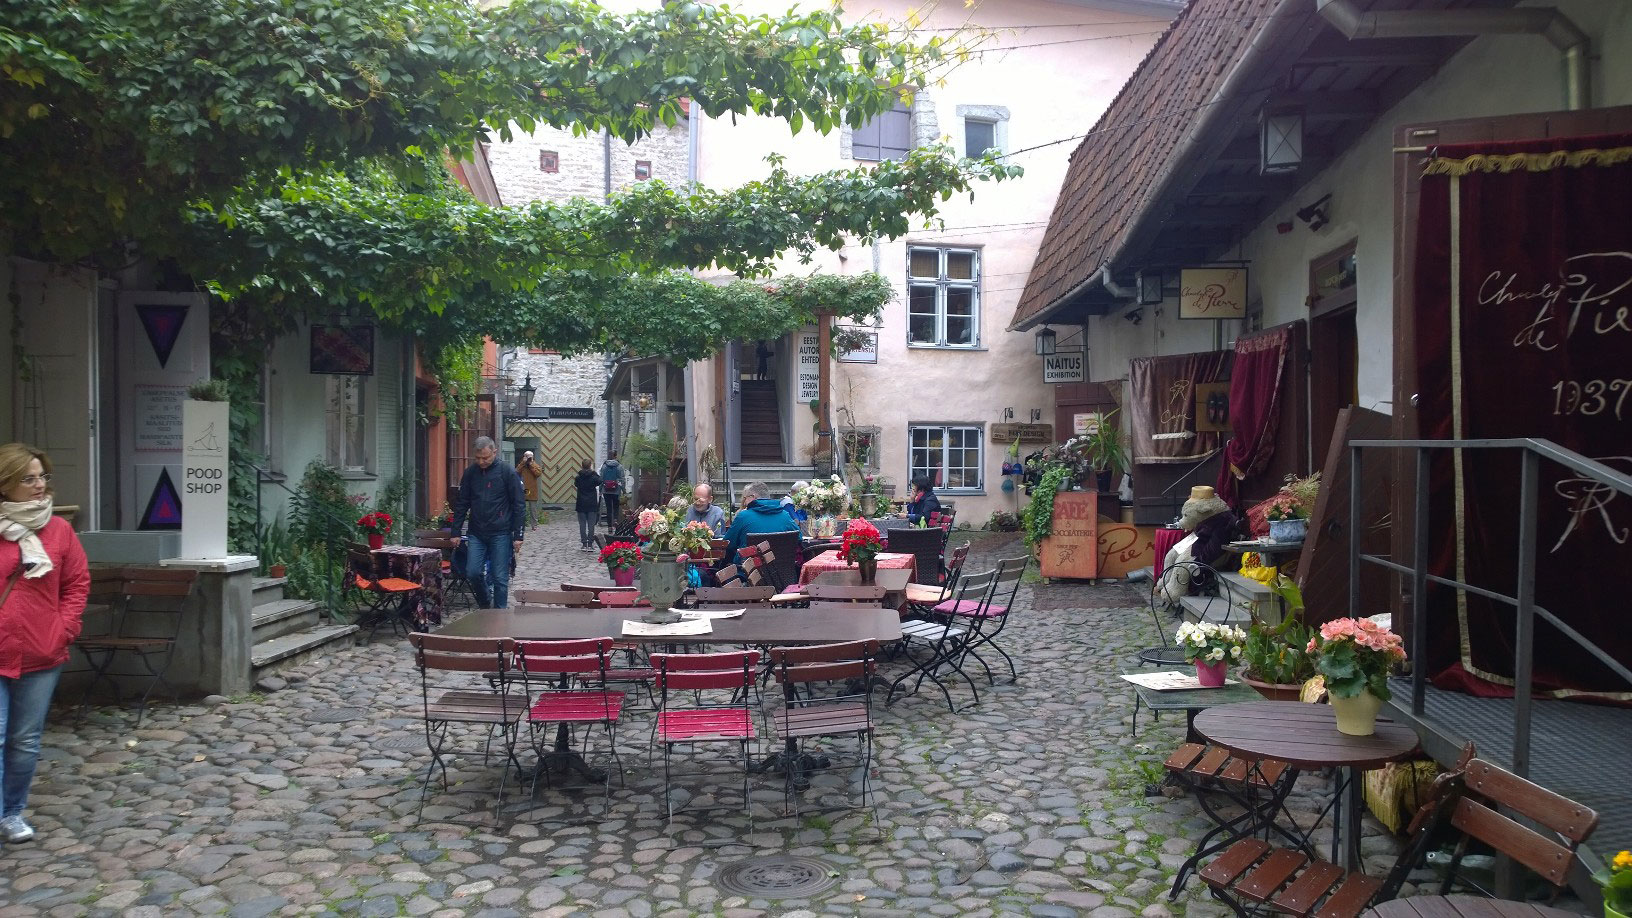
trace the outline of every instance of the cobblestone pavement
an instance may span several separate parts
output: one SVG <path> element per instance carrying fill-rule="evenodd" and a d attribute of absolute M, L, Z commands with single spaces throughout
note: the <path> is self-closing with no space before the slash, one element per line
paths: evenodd
<path fill-rule="evenodd" d="M 1131 736 L 1132 692 L 1115 677 L 1156 633 L 1128 587 L 1082 587 L 1082 608 L 1034 613 L 1025 587 L 1005 636 L 1022 669 L 1018 685 L 981 686 L 981 704 L 951 715 L 939 693 L 927 690 L 880 711 L 875 779 L 883 837 L 866 811 L 783 816 L 780 778 L 755 778 L 752 827 L 741 812 L 685 812 L 665 828 L 661 775 L 644 750 L 652 714 L 632 702 L 619 735 L 628 783 L 614 787 L 611 814 L 601 816 L 601 788 L 539 789 L 536 805 L 492 812 L 498 767 L 464 759 L 453 764 L 454 793 L 435 792 L 418 820 L 419 776 L 429 761 L 419 723 L 420 687 L 404 642 L 384 639 L 286 672 L 288 688 L 206 704 L 158 707 L 136 731 L 124 712 L 101 711 L 76 730 L 60 708 L 48 730 L 30 815 L 41 833 L 36 843 L 0 848 L 0 916 L 226 914 L 239 918 L 276 914 L 435 915 L 868 915 L 1222 916 L 1196 881 L 1171 905 L 1164 895 L 1176 869 L 1209 824 L 1191 799 L 1144 795 L 1182 731 L 1182 718 L 1140 719 L 1140 735 Z M 576 547 L 575 522 L 560 516 L 527 540 L 517 586 L 552 587 L 563 579 L 604 574 Z M 737 891 L 725 877 L 734 862 L 773 854 L 814 858 L 822 868 L 805 878 L 828 887 L 798 899 L 760 898 Z M 734 801 L 741 781 L 688 779 L 677 801 L 693 807 Z M 1017 540 L 985 540 L 970 569 L 1019 552 Z M 1293 799 L 1306 808 L 1319 802 L 1325 782 L 1312 777 Z M 819 777 L 814 794 L 842 787 L 846 773 Z M 1366 851 L 1385 852 L 1387 837 L 1368 837 Z M 967 686 L 953 689 L 960 705 L 971 701 Z"/>

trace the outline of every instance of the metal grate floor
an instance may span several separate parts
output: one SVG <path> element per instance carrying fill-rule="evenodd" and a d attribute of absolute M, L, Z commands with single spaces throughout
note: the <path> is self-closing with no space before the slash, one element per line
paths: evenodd
<path fill-rule="evenodd" d="M 1632 759 L 1632 708 L 1579 702 L 1538 699 L 1533 703 L 1530 780 L 1596 810 L 1601 820 L 1588 845 L 1597 852 L 1621 850 L 1632 837 L 1632 783 L 1628 779 L 1628 761 Z M 1508 767 L 1511 763 L 1514 705 L 1512 698 L 1485 698 L 1437 689 L 1430 685 L 1425 698 L 1424 727 L 1459 746 L 1466 740 L 1474 741 L 1478 755 Z M 1409 708 L 1410 680 L 1396 678 L 1390 682 L 1395 704 Z"/>

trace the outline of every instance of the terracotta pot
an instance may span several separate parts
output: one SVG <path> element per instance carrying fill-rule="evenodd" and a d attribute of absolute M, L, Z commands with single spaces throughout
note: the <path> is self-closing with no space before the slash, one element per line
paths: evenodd
<path fill-rule="evenodd" d="M 632 567 L 618 569 L 609 569 L 610 576 L 616 586 L 623 587 L 627 587 L 632 586 L 636 575 L 636 570 Z"/>
<path fill-rule="evenodd" d="M 1288 684 L 1263 682 L 1243 674 L 1242 681 L 1252 687 L 1261 695 L 1268 700 L 1279 701 L 1301 701 L 1302 685 L 1297 683 Z"/>
<path fill-rule="evenodd" d="M 377 550 L 384 547 L 384 534 L 380 533 L 367 533 L 367 543 L 372 550 Z"/>
<path fill-rule="evenodd" d="M 268 571 L 268 576 L 275 578 L 284 578 L 287 574 L 287 570 L 286 565 L 279 564 L 269 566 Z"/>
<path fill-rule="evenodd" d="M 857 561 L 857 567 L 859 572 L 861 585 L 870 586 L 875 584 L 878 567 L 878 561 L 876 559 L 865 561 Z"/>
<path fill-rule="evenodd" d="M 1229 661 L 1223 660 L 1213 663 L 1205 663 L 1197 659 L 1195 665 L 1197 678 L 1203 687 L 1219 687 L 1224 685 Z"/>
<path fill-rule="evenodd" d="M 1329 700 L 1334 712 L 1339 732 L 1349 735 L 1362 736 L 1374 735 L 1375 723 L 1382 701 L 1368 690 L 1364 690 L 1358 695 L 1351 698 L 1345 698 L 1332 694 Z"/>

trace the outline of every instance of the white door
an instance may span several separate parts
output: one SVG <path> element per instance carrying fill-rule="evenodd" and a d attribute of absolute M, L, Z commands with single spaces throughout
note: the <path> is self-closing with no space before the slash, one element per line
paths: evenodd
<path fill-rule="evenodd" d="M 55 501 L 58 506 L 78 506 L 74 527 L 81 530 L 96 529 L 99 481 L 94 421 L 97 359 L 95 333 L 97 284 L 95 272 L 17 259 L 13 260 L 19 300 L 18 317 L 21 323 L 20 350 L 12 394 L 13 429 L 15 438 L 45 450 L 52 460 Z"/>

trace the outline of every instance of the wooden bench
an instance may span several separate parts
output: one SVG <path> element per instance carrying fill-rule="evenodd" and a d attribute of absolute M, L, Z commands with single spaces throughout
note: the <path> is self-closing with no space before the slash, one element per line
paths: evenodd
<path fill-rule="evenodd" d="M 123 704 L 123 694 L 117 681 L 119 677 L 146 679 L 138 706 L 137 727 L 145 713 L 145 708 L 155 688 L 163 684 L 174 698 L 180 698 L 164 677 L 174 657 L 175 645 L 180 631 L 183 608 L 197 580 L 198 571 L 139 567 L 93 568 L 89 600 L 108 609 L 111 617 L 107 633 L 80 636 L 73 644 L 86 657 L 91 673 L 75 721 L 81 721 L 98 684 L 106 681 L 112 688 L 117 703 Z M 113 672 L 110 667 L 120 653 L 136 656 L 143 666 L 143 672 Z"/>

